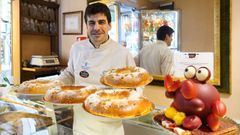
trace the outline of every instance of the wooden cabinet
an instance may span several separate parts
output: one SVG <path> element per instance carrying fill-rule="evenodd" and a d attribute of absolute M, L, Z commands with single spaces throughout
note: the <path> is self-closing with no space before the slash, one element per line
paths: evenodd
<path fill-rule="evenodd" d="M 57 73 L 59 68 L 44 68 L 44 72 L 41 70 L 27 70 L 25 66 L 30 64 L 25 64 L 30 62 L 32 55 L 59 55 L 59 4 L 52 2 L 45 1 L 41 0 L 20 0 L 19 3 L 20 9 L 19 7 L 20 13 L 20 51 L 21 71 L 20 78 L 21 78 L 20 82 L 30 79 L 34 79 L 37 76 L 43 76 L 48 74 L 46 73 Z"/>

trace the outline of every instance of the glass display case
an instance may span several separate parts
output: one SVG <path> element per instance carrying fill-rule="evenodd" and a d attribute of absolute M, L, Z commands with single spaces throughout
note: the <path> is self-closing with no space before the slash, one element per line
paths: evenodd
<path fill-rule="evenodd" d="M 58 134 L 66 134 L 70 135 L 73 134 L 72 126 L 73 122 L 73 118 L 72 107 L 74 106 L 68 105 L 69 106 L 50 105 L 42 101 L 42 95 L 19 95 L 14 92 L 15 87 L 9 87 L 7 88 L 1 88 L 0 92 L 4 94 L 0 97 L 0 132 L 6 134 L 14 134 L 16 133 L 25 135 L 32 134 L 36 135 L 37 134 L 45 135 Z M 148 114 L 148 115 L 136 118 L 128 119 L 123 120 L 125 135 L 131 135 L 137 133 L 140 135 L 143 134 L 153 133 L 154 134 L 171 133 L 166 130 L 160 127 L 151 124 L 152 113 Z M 142 133 L 138 133 L 139 130 Z"/>
<path fill-rule="evenodd" d="M 153 122 L 153 117 L 157 112 L 161 111 L 166 107 L 161 106 L 157 106 L 154 111 L 153 111 L 147 115 L 136 118 L 125 120 L 123 121 L 124 125 L 125 133 L 127 135 L 131 135 L 135 134 L 140 135 L 174 135 L 176 134 L 166 129 L 161 126 L 157 125 Z"/>
<path fill-rule="evenodd" d="M 114 40 L 117 42 L 119 42 L 118 33 L 118 22 L 119 24 L 118 19 L 118 12 L 119 8 L 118 8 L 119 6 L 118 5 L 114 3 L 110 3 L 108 6 L 110 10 L 111 16 L 111 25 L 112 27 L 110 31 L 109 32 L 109 36 Z"/>
<path fill-rule="evenodd" d="M 159 27 L 163 25 L 167 25 L 171 27 L 174 31 L 173 36 L 173 41 L 171 46 L 169 47 L 173 49 L 178 49 L 180 44 L 180 36 L 179 27 L 180 19 L 180 15 L 179 11 L 175 10 L 167 11 L 169 10 L 141 10 L 141 19 L 142 17 L 141 24 L 142 22 L 141 28 L 142 34 L 141 32 L 142 42 L 141 40 L 142 44 L 143 47 L 156 41 L 157 39 L 156 34 Z"/>
<path fill-rule="evenodd" d="M 170 48 L 174 50 L 178 50 L 180 47 L 180 34 L 179 30 L 180 16 L 180 12 L 177 10 L 138 10 L 132 7 L 117 3 L 108 3 L 109 8 L 112 16 L 112 28 L 109 32 L 110 37 L 127 48 L 129 49 L 133 56 L 137 56 L 142 47 L 143 47 L 156 41 L 156 33 L 158 28 L 163 25 L 167 25 L 174 29 L 172 46 L 171 44 Z"/>
<path fill-rule="evenodd" d="M 36 110 L 30 107 L 18 104 L 16 103 L 22 103 L 19 101 L 14 101 L 14 104 L 11 99 L 10 103 L 9 101 L 0 101 L 0 134 L 3 135 L 11 135 L 15 134 L 22 135 L 28 135 L 32 134 L 37 135 L 43 134 L 45 135 L 56 132 L 60 132 L 66 134 L 72 134 L 72 130 L 69 128 L 60 124 L 52 122 L 52 118 L 46 115 L 41 111 Z M 26 101 L 25 103 L 22 104 L 26 104 Z"/>
<path fill-rule="evenodd" d="M 131 53 L 134 56 L 138 55 L 140 43 L 140 21 L 139 23 L 140 18 L 140 14 L 138 10 L 133 10 L 133 8 L 122 4 L 116 3 L 108 3 L 108 6 L 110 10 L 112 19 L 111 25 L 112 23 L 112 28 L 109 32 L 109 36 L 114 40 L 120 44 L 126 47 Z"/>
<path fill-rule="evenodd" d="M 139 50 L 140 38 L 140 24 L 139 20 L 140 16 L 139 15 L 139 11 L 132 11 L 132 9 L 122 8 L 124 7 L 120 8 L 120 33 L 119 37 L 121 42 L 125 47 L 129 49 L 129 50 L 132 54 L 134 56 L 138 55 Z"/>
<path fill-rule="evenodd" d="M 0 92 L 4 92 L 2 96 L 0 94 L 0 135 L 4 134 L 5 135 L 11 134 L 30 135 L 57 135 L 55 134 L 64 135 L 69 135 L 74 134 L 77 132 L 72 130 L 73 119 L 72 106 L 70 105 L 61 105 L 63 106 L 55 105 L 49 105 L 42 101 L 42 97 L 37 98 L 36 96 L 30 100 L 29 96 L 21 96 L 14 94 L 14 89 L 10 88 L 6 88 L 2 89 L 0 86 Z M 158 135 L 162 134 L 167 135 L 172 135 L 176 134 L 172 132 L 153 122 L 153 117 L 157 113 L 162 111 L 165 107 L 160 106 L 156 106 L 154 111 L 144 116 L 127 119 L 123 119 L 123 123 L 125 135 L 131 135 L 135 134 L 140 135 Z M 232 121 L 230 118 L 225 120 Z"/>
<path fill-rule="evenodd" d="M 38 135 L 59 134 L 57 133 L 64 134 L 72 134 L 72 129 L 66 125 L 63 124 L 63 122 L 67 122 L 70 118 L 63 114 L 70 108 L 64 108 L 64 111 L 59 110 L 57 107 L 55 111 L 50 108 L 46 107 L 42 101 L 42 95 L 29 95 L 25 94 L 25 95 L 16 94 L 14 91 L 16 87 L 8 87 L 0 87 L 0 135 L 10 135 L 14 134 L 25 135 Z M 49 112 L 54 112 L 55 117 L 51 117 Z"/>

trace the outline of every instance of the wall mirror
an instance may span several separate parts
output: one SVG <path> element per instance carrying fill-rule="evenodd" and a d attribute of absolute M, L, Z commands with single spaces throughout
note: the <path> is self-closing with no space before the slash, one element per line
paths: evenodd
<path fill-rule="evenodd" d="M 213 47 L 214 53 L 214 72 L 214 78 L 209 81 L 213 84 L 216 85 L 219 91 L 225 93 L 230 93 L 230 89 L 229 82 L 230 84 L 229 77 L 229 60 L 230 32 L 230 0 L 212 0 L 214 5 L 211 7 L 215 8 L 212 11 L 214 12 L 212 22 L 214 27 L 213 26 L 212 34 L 214 38 L 213 37 L 213 42 L 208 44 L 209 48 Z M 163 84 L 163 80 L 164 76 L 160 75 L 153 75 L 153 76 L 155 80 L 152 84 Z M 200 6 L 194 0 L 196 6 Z M 196 50 L 199 47 L 195 46 Z M 194 16 L 194 13 L 191 14 Z M 204 39 L 207 40 L 209 39 Z"/>
<path fill-rule="evenodd" d="M 155 6 L 158 5 L 162 2 L 174 2 L 175 8 L 176 9 L 180 10 L 180 23 L 179 27 L 180 43 L 180 47 L 179 45 L 180 52 L 209 52 L 213 54 L 211 59 L 213 59 L 213 74 L 212 78 L 209 82 L 217 86 L 220 92 L 226 93 L 230 93 L 229 86 L 229 38 L 230 26 L 229 28 L 230 18 L 230 0 L 203 0 L 199 1 L 191 0 L 149 0 L 149 2 L 142 0 L 136 0 L 133 2 L 118 0 L 88 0 L 88 3 L 96 1 L 115 1 L 126 4 L 140 10 L 160 8 Z M 157 74 L 153 74 L 154 80 L 151 84 L 163 85 L 163 80 L 164 76 Z M 153 5 L 145 5 L 150 3 L 154 1 Z M 141 48 L 144 44 L 140 44 Z M 139 37 L 143 39 L 142 35 Z M 180 79 L 184 79 L 182 76 Z M 146 8 L 151 7 L 153 8 Z"/>

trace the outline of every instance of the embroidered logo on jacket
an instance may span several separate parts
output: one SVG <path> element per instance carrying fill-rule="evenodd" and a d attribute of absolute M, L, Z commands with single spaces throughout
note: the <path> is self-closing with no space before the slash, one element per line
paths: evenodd
<path fill-rule="evenodd" d="M 89 69 L 89 65 L 88 62 L 86 62 L 81 66 L 83 70 L 81 71 L 80 71 L 79 75 L 84 78 L 85 78 L 89 77 L 89 73 L 86 71 Z"/>
<path fill-rule="evenodd" d="M 79 75 L 84 78 L 87 78 L 89 75 L 90 74 L 86 71 L 80 71 Z"/>

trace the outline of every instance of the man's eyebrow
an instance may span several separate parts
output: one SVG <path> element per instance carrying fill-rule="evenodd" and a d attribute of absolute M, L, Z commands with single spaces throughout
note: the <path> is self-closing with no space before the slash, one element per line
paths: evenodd
<path fill-rule="evenodd" d="M 97 22 L 102 21 L 100 22 L 104 21 L 108 21 L 104 19 L 100 19 L 96 21 L 94 20 L 90 20 L 87 22 Z"/>
<path fill-rule="evenodd" d="M 97 21 L 106 21 L 106 19 L 100 19 Z"/>

